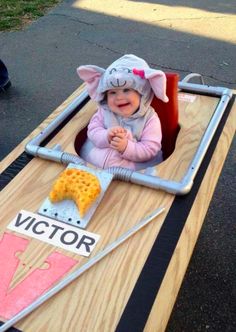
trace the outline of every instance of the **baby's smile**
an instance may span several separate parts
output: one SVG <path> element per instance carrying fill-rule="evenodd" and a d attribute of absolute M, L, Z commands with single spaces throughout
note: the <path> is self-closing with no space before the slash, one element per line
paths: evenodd
<path fill-rule="evenodd" d="M 131 104 L 128 102 L 126 103 L 118 104 L 119 109 L 120 108 L 125 107 Z"/>

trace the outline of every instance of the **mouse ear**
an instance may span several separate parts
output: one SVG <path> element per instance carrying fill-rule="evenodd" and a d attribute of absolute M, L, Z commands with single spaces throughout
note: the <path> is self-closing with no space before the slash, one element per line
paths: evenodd
<path fill-rule="evenodd" d="M 157 98 L 161 99 L 164 102 L 168 102 L 169 100 L 166 94 L 166 76 L 164 72 L 159 70 L 155 70 L 150 68 L 144 70 L 145 72 L 145 77 L 149 82 L 153 91 Z"/>
<path fill-rule="evenodd" d="M 97 90 L 100 80 L 102 76 L 105 71 L 106 70 L 102 68 L 97 66 L 91 65 L 85 65 L 77 68 L 77 73 L 79 76 L 86 84 L 87 89 L 91 99 L 96 100 L 97 96 Z"/>

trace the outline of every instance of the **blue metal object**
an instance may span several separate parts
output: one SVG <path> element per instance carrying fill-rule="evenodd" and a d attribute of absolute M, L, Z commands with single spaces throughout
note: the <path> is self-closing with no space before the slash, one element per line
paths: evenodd
<path fill-rule="evenodd" d="M 8 75 L 8 71 L 5 65 L 0 58 L 0 91 L 3 90 L 1 91 L 6 91 L 11 85 L 11 83 Z"/>

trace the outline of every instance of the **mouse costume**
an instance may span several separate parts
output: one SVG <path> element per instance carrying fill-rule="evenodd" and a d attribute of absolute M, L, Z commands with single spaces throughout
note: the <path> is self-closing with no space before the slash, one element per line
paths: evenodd
<path fill-rule="evenodd" d="M 84 66 L 80 66 L 77 70 L 79 77 L 85 81 L 88 92 L 91 98 L 99 104 L 98 110 L 92 118 L 88 126 L 88 138 L 81 152 L 81 156 L 87 161 L 101 168 L 107 168 L 113 166 L 125 167 L 136 170 L 142 169 L 159 162 L 162 160 L 161 145 L 161 128 L 159 119 L 156 113 L 150 105 L 154 95 L 163 101 L 168 103 L 168 98 L 166 95 L 166 77 L 164 72 L 150 68 L 146 61 L 134 55 L 125 55 L 111 64 L 106 70 L 97 66 L 90 65 Z M 106 91 L 114 89 L 132 89 L 137 91 L 141 96 L 139 109 L 128 118 L 112 112 L 107 105 L 106 96 Z M 120 126 L 126 129 L 128 142 L 126 149 L 122 154 L 110 147 L 107 136 L 107 130 L 114 126 Z"/>

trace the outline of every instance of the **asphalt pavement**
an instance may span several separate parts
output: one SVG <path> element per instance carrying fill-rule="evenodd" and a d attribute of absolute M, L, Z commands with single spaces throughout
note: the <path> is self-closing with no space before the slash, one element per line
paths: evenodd
<path fill-rule="evenodd" d="M 0 161 L 57 107 L 82 83 L 76 73 L 76 68 L 83 64 L 93 64 L 106 67 L 114 60 L 126 53 L 132 53 L 144 58 L 153 67 L 166 71 L 179 72 L 181 79 L 189 73 L 198 73 L 202 75 L 206 84 L 236 89 L 236 1 L 200 0 L 164 0 L 160 1 L 150 0 L 65 0 L 42 17 L 20 31 L 0 33 L 0 59 L 4 62 L 8 69 L 12 86 L 4 93 L 0 92 Z M 236 331 L 236 240 L 235 234 L 236 226 L 235 220 L 236 210 L 236 139 L 234 139 L 199 238 L 166 331 L 171 332 L 230 332 Z"/>

